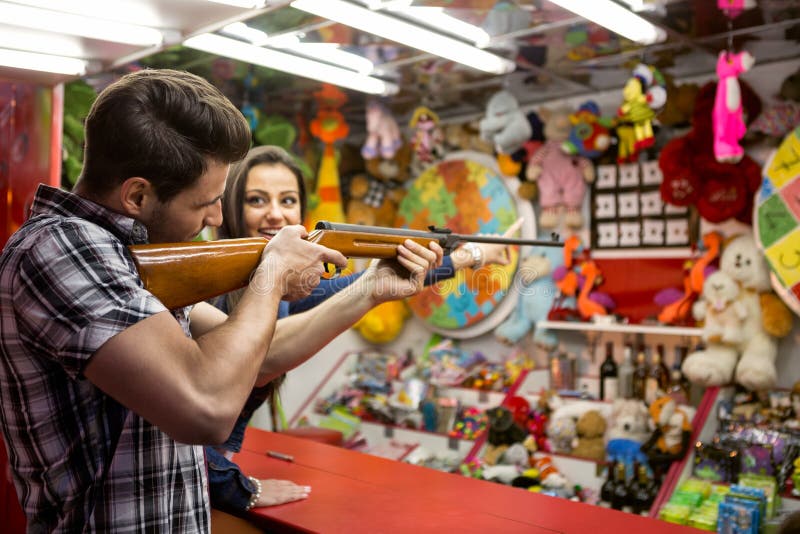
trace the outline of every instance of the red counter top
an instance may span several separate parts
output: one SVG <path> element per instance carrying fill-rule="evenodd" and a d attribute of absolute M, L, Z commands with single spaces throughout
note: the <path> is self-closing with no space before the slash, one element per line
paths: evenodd
<path fill-rule="evenodd" d="M 261 478 L 287 479 L 313 488 L 308 499 L 280 506 L 255 509 L 249 514 L 253 521 L 275 532 L 398 532 L 418 534 L 428 532 L 476 532 L 531 533 L 560 532 L 568 534 L 617 534 L 643 532 L 648 534 L 697 533 L 697 530 L 643 517 L 538 494 L 507 486 L 393 461 L 308 440 L 248 428 L 242 450 L 234 459 L 247 474 Z M 294 461 L 279 460 L 265 455 L 267 450 L 293 455 Z"/>

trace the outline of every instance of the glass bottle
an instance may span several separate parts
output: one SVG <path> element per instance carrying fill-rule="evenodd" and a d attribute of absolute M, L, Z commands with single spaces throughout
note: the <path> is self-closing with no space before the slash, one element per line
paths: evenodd
<path fill-rule="evenodd" d="M 690 385 L 684 374 L 682 373 L 681 366 L 687 352 L 687 347 L 676 347 L 674 364 L 670 373 L 670 382 L 668 390 L 669 394 L 675 401 L 677 405 L 688 404 L 690 399 Z"/>
<path fill-rule="evenodd" d="M 613 342 L 606 342 L 606 353 L 605 358 L 600 368 L 600 399 L 606 401 L 612 401 L 618 396 L 618 367 L 613 356 Z"/>
<path fill-rule="evenodd" d="M 652 363 L 649 369 L 645 383 L 645 401 L 649 404 L 653 403 L 656 399 L 659 392 L 666 393 L 669 385 L 670 373 L 667 367 L 664 363 L 664 350 L 663 345 L 658 345 L 655 354 L 653 354 Z"/>
<path fill-rule="evenodd" d="M 648 475 L 647 467 L 644 465 L 637 465 L 636 474 L 629 488 L 629 503 L 634 514 L 641 514 L 649 510 L 653 502 L 655 494 L 653 490 L 654 482 Z"/>
<path fill-rule="evenodd" d="M 624 349 L 624 356 L 622 361 L 618 368 L 618 396 L 621 398 L 629 399 L 633 397 L 633 376 L 634 370 L 632 356 L 632 348 L 630 345 L 626 345 Z"/>
<path fill-rule="evenodd" d="M 633 397 L 637 399 L 644 400 L 645 398 L 645 389 L 648 372 L 647 360 L 644 346 L 640 346 L 639 351 L 636 358 L 636 362 L 633 375 Z"/>
<path fill-rule="evenodd" d="M 610 506 L 614 491 L 617 461 L 611 464 L 610 464 L 607 471 L 607 478 L 600 488 L 600 501 L 607 506 Z"/>
<path fill-rule="evenodd" d="M 615 466 L 614 482 L 612 495 L 611 498 L 611 508 L 617 510 L 621 510 L 626 506 L 628 498 L 628 486 L 626 482 L 626 465 L 622 462 L 618 462 Z"/>

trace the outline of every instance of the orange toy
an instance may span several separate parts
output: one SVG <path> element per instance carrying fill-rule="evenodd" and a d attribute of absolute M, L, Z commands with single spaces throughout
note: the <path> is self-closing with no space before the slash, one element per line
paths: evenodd
<path fill-rule="evenodd" d="M 606 316 L 607 312 L 603 306 L 591 300 L 589 295 L 600 277 L 600 272 L 596 265 L 593 261 L 585 261 L 581 268 L 581 272 L 586 278 L 577 300 L 577 307 L 580 314 L 584 319 L 591 319 L 592 316 L 597 315 Z"/>

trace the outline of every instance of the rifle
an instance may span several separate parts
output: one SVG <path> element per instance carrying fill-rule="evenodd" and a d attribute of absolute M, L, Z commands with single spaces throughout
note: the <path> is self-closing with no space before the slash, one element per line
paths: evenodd
<path fill-rule="evenodd" d="M 243 287 L 249 283 L 251 274 L 259 264 L 268 239 L 258 237 L 214 241 L 136 245 L 129 248 L 145 288 L 156 296 L 169 309 L 179 308 L 218 296 Z M 336 223 L 321 221 L 305 240 L 337 250 L 347 257 L 384 259 L 395 257 L 397 246 L 410 239 L 426 247 L 435 240 L 448 255 L 461 243 L 468 242 L 539 246 L 563 246 L 554 233 L 551 240 L 537 240 L 510 238 L 496 236 L 456 234 L 445 228 L 430 227 L 430 232 L 422 231 Z"/>

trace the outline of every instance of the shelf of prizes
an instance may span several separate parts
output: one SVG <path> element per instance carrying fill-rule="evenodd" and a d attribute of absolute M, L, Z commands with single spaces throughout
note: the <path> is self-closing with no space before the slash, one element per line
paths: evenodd
<path fill-rule="evenodd" d="M 658 518 L 661 503 L 666 503 L 677 485 L 678 467 L 686 464 L 686 454 L 706 424 L 712 392 L 705 394 L 697 408 L 681 404 L 668 395 L 648 406 L 642 399 L 599 400 L 586 391 L 597 391 L 597 384 L 591 384 L 580 392 L 554 388 L 551 369 L 534 369 L 524 354 L 510 354 L 497 365 L 446 340 L 416 358 L 379 348 L 345 353 L 289 422 L 290 427 L 315 426 L 341 431 L 345 448 L 492 483 L 508 485 L 525 491 Z M 653 417 L 657 420 L 661 411 L 684 419 L 677 433 L 653 433 Z M 583 382 L 598 381 L 587 376 Z"/>
<path fill-rule="evenodd" d="M 755 393 L 729 387 L 709 388 L 705 397 L 707 416 L 694 441 L 687 456 L 673 466 L 671 476 L 662 493 L 665 501 L 656 503 L 655 515 L 663 520 L 707 530 L 735 534 L 776 533 L 788 514 L 800 509 L 800 468 L 800 430 L 797 419 L 798 397 L 791 392 L 779 390 Z"/>

